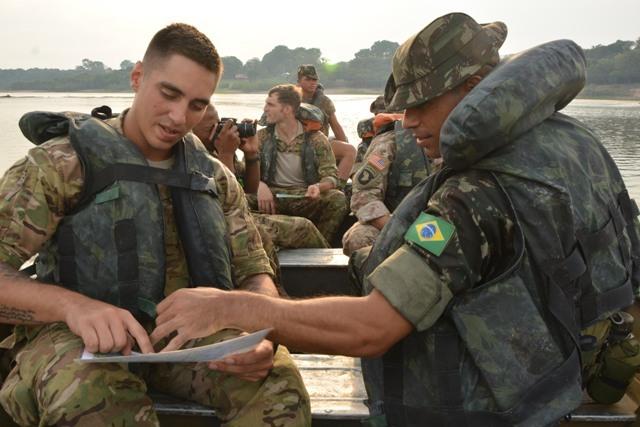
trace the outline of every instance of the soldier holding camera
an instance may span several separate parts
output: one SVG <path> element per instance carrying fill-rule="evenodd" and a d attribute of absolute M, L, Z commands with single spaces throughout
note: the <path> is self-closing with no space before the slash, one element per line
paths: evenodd
<path fill-rule="evenodd" d="M 243 186 L 246 193 L 255 194 L 258 190 L 258 186 L 260 182 L 260 170 L 258 150 L 258 142 L 255 122 L 244 120 L 238 123 L 236 119 L 221 118 L 213 105 L 209 104 L 204 117 L 199 124 L 194 127 L 193 131 L 201 140 L 210 152 L 224 163 L 235 175 L 238 180 Z M 253 211 L 252 216 L 258 227 L 265 248 L 275 270 L 277 264 L 273 245 L 283 248 L 328 248 L 329 244 L 311 221 L 299 216 L 261 214 Z M 244 159 L 240 161 L 235 153 L 239 148 L 244 154 Z"/>

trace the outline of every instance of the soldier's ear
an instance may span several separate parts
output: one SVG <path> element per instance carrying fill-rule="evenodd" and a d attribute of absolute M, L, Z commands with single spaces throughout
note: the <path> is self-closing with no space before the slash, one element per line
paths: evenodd
<path fill-rule="evenodd" d="M 143 65 L 141 61 L 137 61 L 130 74 L 130 85 L 134 92 L 137 92 L 140 86 L 143 76 Z"/>

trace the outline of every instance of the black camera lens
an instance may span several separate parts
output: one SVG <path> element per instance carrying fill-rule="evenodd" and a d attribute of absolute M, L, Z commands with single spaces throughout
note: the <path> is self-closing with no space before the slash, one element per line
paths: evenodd
<path fill-rule="evenodd" d="M 240 139 L 241 138 L 245 138 L 254 136 L 256 133 L 256 124 L 253 122 L 239 122 L 241 123 L 237 123 L 237 127 Z"/>

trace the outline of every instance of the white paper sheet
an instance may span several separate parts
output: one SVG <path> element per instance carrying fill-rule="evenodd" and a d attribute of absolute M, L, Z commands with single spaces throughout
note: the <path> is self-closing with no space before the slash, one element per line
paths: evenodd
<path fill-rule="evenodd" d="M 272 329 L 264 329 L 253 333 L 213 344 L 194 348 L 173 351 L 162 353 L 142 354 L 144 353 L 132 352 L 129 356 L 124 356 L 118 353 L 112 354 L 93 354 L 85 350 L 82 355 L 77 361 L 87 363 L 177 363 L 200 362 L 218 360 L 233 354 L 242 353 L 253 349 L 263 340 Z"/>

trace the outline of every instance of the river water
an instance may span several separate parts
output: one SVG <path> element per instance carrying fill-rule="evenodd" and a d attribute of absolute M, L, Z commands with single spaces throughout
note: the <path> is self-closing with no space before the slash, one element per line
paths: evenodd
<path fill-rule="evenodd" d="M 598 134 L 618 165 L 632 196 L 640 202 L 640 101 L 629 101 L 574 100 L 563 112 L 584 122 Z M 0 97 L 0 168 L 2 172 L 24 155 L 31 145 L 22 135 L 18 127 L 18 120 L 24 113 L 35 110 L 54 111 L 73 111 L 88 112 L 94 107 L 106 104 L 112 107 L 113 111 L 119 112 L 131 104 L 132 94 L 112 93 L 38 93 L 20 92 L 10 93 L 11 97 Z M 375 96 L 369 95 L 329 94 L 336 105 L 338 117 L 351 143 L 357 143 L 356 125 L 358 121 L 369 116 L 369 105 Z M 213 100 L 221 115 L 225 117 L 250 118 L 260 118 L 265 96 L 261 94 L 221 94 L 214 96 Z"/>

